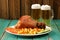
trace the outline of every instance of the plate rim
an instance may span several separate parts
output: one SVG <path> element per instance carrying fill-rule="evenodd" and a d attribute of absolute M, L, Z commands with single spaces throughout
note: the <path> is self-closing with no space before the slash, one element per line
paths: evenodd
<path fill-rule="evenodd" d="M 5 30 L 7 33 L 19 36 L 34 36 L 43 35 L 51 32 L 52 30 L 52 28 L 48 26 L 45 27 L 50 29 L 49 30 L 49 31 L 43 33 L 42 31 L 42 33 L 32 34 L 15 34 L 6 30 Z M 10 26 L 8 27 L 14 28 L 14 26 Z"/>

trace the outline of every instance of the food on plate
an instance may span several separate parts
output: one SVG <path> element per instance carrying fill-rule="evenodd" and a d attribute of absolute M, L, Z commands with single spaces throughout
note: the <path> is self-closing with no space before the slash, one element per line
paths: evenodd
<path fill-rule="evenodd" d="M 22 16 L 19 20 L 15 26 L 15 28 L 38 28 L 38 27 L 42 29 L 43 28 L 44 30 L 46 26 L 45 23 L 39 22 L 38 22 L 31 17 L 32 16 L 24 15 L 26 16 Z"/>
<path fill-rule="evenodd" d="M 34 20 L 30 17 L 32 16 L 24 15 L 26 16 L 22 16 L 19 20 L 16 25 L 16 28 L 29 28 L 32 27 L 30 28 L 35 28 L 37 23 L 38 22 Z"/>
<path fill-rule="evenodd" d="M 14 34 L 36 34 L 40 32 L 44 31 L 44 29 L 36 28 L 22 28 L 18 29 L 14 28 L 7 28 L 5 29 Z"/>
<path fill-rule="evenodd" d="M 39 22 L 38 22 L 31 17 L 32 16 L 24 15 L 26 16 L 22 16 L 21 19 L 20 17 L 14 28 L 9 27 L 5 29 L 8 31 L 15 34 L 37 34 L 39 32 L 44 31 L 46 27 L 45 23 Z"/>

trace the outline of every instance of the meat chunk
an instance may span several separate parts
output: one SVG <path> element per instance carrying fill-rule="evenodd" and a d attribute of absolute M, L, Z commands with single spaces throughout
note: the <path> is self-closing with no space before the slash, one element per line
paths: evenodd
<path fill-rule="evenodd" d="M 31 17 L 31 16 L 26 15 L 21 17 L 16 25 L 16 28 L 35 28 L 37 23 L 37 21 L 33 20 Z"/>
<path fill-rule="evenodd" d="M 43 29 L 47 28 L 46 27 L 46 24 L 42 22 L 37 22 L 37 27 Z"/>
<path fill-rule="evenodd" d="M 34 19 L 30 16 L 27 15 L 23 16 L 19 19 L 19 20 L 15 26 L 15 28 L 38 28 L 45 29 L 46 26 L 45 23 L 37 22 L 36 20 L 32 20 Z"/>

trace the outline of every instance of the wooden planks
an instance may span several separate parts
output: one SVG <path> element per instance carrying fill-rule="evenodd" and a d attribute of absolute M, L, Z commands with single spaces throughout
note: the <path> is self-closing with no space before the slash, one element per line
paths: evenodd
<path fill-rule="evenodd" d="M 42 2 L 42 0 L 37 0 L 39 1 L 35 0 L 34 1 L 32 0 L 21 0 L 21 16 L 24 15 L 32 15 L 31 10 L 31 5 L 34 4 L 38 4 L 36 3 L 41 4 Z"/>
<path fill-rule="evenodd" d="M 12 19 L 16 19 L 20 17 L 20 0 L 8 0 L 9 12 L 9 18 Z"/>
<path fill-rule="evenodd" d="M 25 15 L 30 15 L 31 13 L 30 14 L 31 10 L 30 11 L 31 8 L 31 1 L 29 0 L 25 0 Z"/>
<path fill-rule="evenodd" d="M 0 8 L 0 13 L 1 15 L 0 14 L 1 18 L 9 19 L 7 18 L 9 18 L 8 11 L 8 0 L 0 0 L 0 5 L 1 3 Z"/>
<path fill-rule="evenodd" d="M 37 1 L 37 0 L 0 0 L 0 18 L 6 18 L 6 19 L 18 19 L 20 16 L 28 14 L 27 15 L 31 15 L 31 9 L 30 8 L 32 4 L 34 4 L 34 3 L 38 3 L 42 5 L 42 4 L 47 4 L 52 6 L 52 8 L 55 8 L 54 10 L 56 10 L 56 12 L 59 12 L 54 14 L 55 15 L 55 18 L 57 18 L 60 19 L 59 13 L 60 13 L 59 9 L 60 10 L 60 6 L 58 6 L 59 5 L 59 3 L 54 3 L 54 1 L 53 0 L 39 0 Z M 56 5 L 59 7 L 55 8 Z M 55 5 L 55 6 L 53 7 L 53 5 Z M 53 3 L 54 3 L 54 4 Z M 56 9 L 57 9 L 57 10 Z M 57 17 L 56 16 L 57 16 Z"/>
<path fill-rule="evenodd" d="M 0 39 L 3 40 L 32 40 L 32 38 L 28 37 L 30 38 L 24 37 L 23 37 L 12 35 L 8 33 L 5 32 L 2 38 Z M 12 20 L 10 24 L 8 25 L 11 26 L 12 26 L 16 24 L 17 22 L 17 20 Z"/>
<path fill-rule="evenodd" d="M 17 36 L 13 35 L 10 34 L 5 32 L 1 40 L 17 40 Z M 11 26 L 12 26 L 16 24 L 17 22 L 17 20 L 12 20 L 10 24 L 8 25 Z"/>
<path fill-rule="evenodd" d="M 60 40 L 60 33 L 54 21 L 52 21 L 51 25 L 52 29 L 52 31 L 49 35 L 49 38 L 47 39 L 56 40 Z"/>
<path fill-rule="evenodd" d="M 43 4 L 45 4 L 49 5 L 49 0 L 43 0 Z"/>
<path fill-rule="evenodd" d="M 54 20 L 56 25 L 57 25 L 57 27 L 60 33 L 60 19 L 56 19 L 58 20 Z"/>
<path fill-rule="evenodd" d="M 1 10 L 2 7 L 1 0 L 0 1 L 0 15 L 2 15 L 2 8 Z M 0 16 L 1 19 L 3 17 L 1 16 Z"/>
<path fill-rule="evenodd" d="M 60 20 L 53 20 L 51 24 L 52 32 L 48 34 L 39 36 L 31 37 L 23 37 L 14 35 L 7 33 L 4 31 L 6 27 L 12 26 L 16 24 L 18 20 L 10 20 L 0 19 L 0 40 L 59 40 L 60 38 Z"/>
<path fill-rule="evenodd" d="M 5 29 L 8 25 L 10 22 L 10 20 L 8 20 L 0 19 L 0 40 L 3 35 L 5 30 Z"/>
<path fill-rule="evenodd" d="M 43 0 L 43 4 L 45 4 L 49 5 L 53 7 L 53 0 Z"/>
<path fill-rule="evenodd" d="M 24 15 L 25 15 L 25 0 L 21 0 L 21 9 L 20 7 L 21 11 L 21 16 Z"/>
<path fill-rule="evenodd" d="M 16 19 L 20 17 L 20 0 L 0 0 L 0 18 L 11 19 Z"/>
<path fill-rule="evenodd" d="M 56 19 L 60 19 L 60 2 L 58 1 L 54 1 L 54 6 L 53 4 L 54 8 L 54 18 Z"/>
<path fill-rule="evenodd" d="M 33 40 L 38 40 L 39 39 L 39 40 L 60 40 L 60 32 L 59 31 L 60 31 L 60 27 L 59 27 L 60 26 L 60 22 L 59 22 L 60 20 L 57 21 L 57 20 L 53 20 L 51 24 L 52 32 L 47 35 L 44 36 L 43 37 L 41 36 L 41 37 L 36 37 L 36 38 L 33 38 Z M 57 26 L 55 25 L 58 24 Z M 56 21 L 54 22 L 54 21 Z M 55 23 L 56 22 L 56 24 Z M 57 27 L 58 26 L 58 27 Z"/>

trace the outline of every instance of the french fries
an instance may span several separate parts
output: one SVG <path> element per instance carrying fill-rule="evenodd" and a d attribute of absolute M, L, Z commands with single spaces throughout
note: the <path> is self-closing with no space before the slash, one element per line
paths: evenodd
<path fill-rule="evenodd" d="M 36 34 L 41 31 L 43 30 L 39 28 L 32 28 L 34 29 L 30 28 L 21 28 L 18 32 L 18 34 Z"/>

